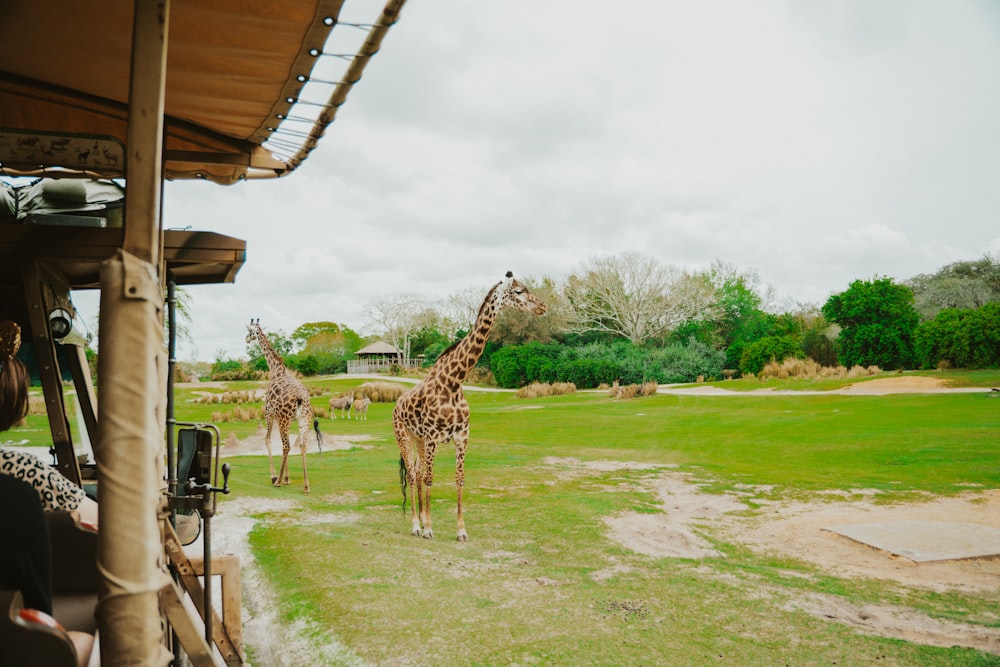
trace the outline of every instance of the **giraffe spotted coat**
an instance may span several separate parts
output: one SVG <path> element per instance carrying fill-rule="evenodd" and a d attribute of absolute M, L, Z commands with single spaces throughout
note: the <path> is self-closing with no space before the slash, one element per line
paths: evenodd
<path fill-rule="evenodd" d="M 457 539 L 465 542 L 468 538 L 463 516 L 462 495 L 464 483 L 464 466 L 469 438 L 469 406 L 462 390 L 462 384 L 481 355 L 498 314 L 504 308 L 512 308 L 540 315 L 546 313 L 546 305 L 528 291 L 526 287 L 509 273 L 490 290 L 480 308 L 476 321 L 469 334 L 442 354 L 422 382 L 407 391 L 399 398 L 393 411 L 393 427 L 400 454 L 400 478 L 405 504 L 407 487 L 411 489 L 410 500 L 413 535 L 433 538 L 430 511 L 430 494 L 433 481 L 433 466 L 437 446 L 452 440 L 456 447 Z"/>

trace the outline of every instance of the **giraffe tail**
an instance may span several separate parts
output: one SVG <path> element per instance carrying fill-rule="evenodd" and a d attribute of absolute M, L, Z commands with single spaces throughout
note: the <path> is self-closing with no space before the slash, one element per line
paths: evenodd
<path fill-rule="evenodd" d="M 401 488 L 403 497 L 402 506 L 402 510 L 405 515 L 406 510 L 407 490 L 408 477 L 404 458 L 401 456 L 399 460 L 399 475 Z"/>
<path fill-rule="evenodd" d="M 322 434 L 320 430 L 318 418 L 314 418 L 313 426 L 316 434 L 318 447 L 321 455 L 322 453 L 323 449 L 323 441 Z"/>

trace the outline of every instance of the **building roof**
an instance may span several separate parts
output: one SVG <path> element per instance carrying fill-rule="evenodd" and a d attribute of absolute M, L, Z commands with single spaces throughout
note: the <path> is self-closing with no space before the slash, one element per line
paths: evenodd
<path fill-rule="evenodd" d="M 402 351 L 387 342 L 382 341 L 378 341 L 359 350 L 355 353 L 357 356 L 368 355 L 402 355 Z"/>

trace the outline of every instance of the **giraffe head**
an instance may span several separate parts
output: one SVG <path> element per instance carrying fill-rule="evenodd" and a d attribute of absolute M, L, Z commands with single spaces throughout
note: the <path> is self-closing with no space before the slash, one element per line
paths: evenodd
<path fill-rule="evenodd" d="M 260 332 L 259 317 L 255 320 L 251 317 L 250 323 L 247 327 L 247 335 L 245 341 L 248 344 L 257 341 Z"/>
<path fill-rule="evenodd" d="M 536 315 L 543 315 L 548 307 L 537 297 L 529 292 L 526 286 L 515 278 L 512 272 L 508 271 L 504 279 L 499 283 L 496 292 L 499 297 L 501 308 L 512 308 L 532 312 Z"/>

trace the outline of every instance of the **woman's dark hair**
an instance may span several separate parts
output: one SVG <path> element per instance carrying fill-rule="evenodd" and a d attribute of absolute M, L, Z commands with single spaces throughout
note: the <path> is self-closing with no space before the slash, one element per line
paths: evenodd
<path fill-rule="evenodd" d="M 0 322 L 0 431 L 6 431 L 20 423 L 27 414 L 29 405 L 28 394 L 30 379 L 26 366 L 15 356 L 20 347 L 20 328 L 14 321 Z"/>

